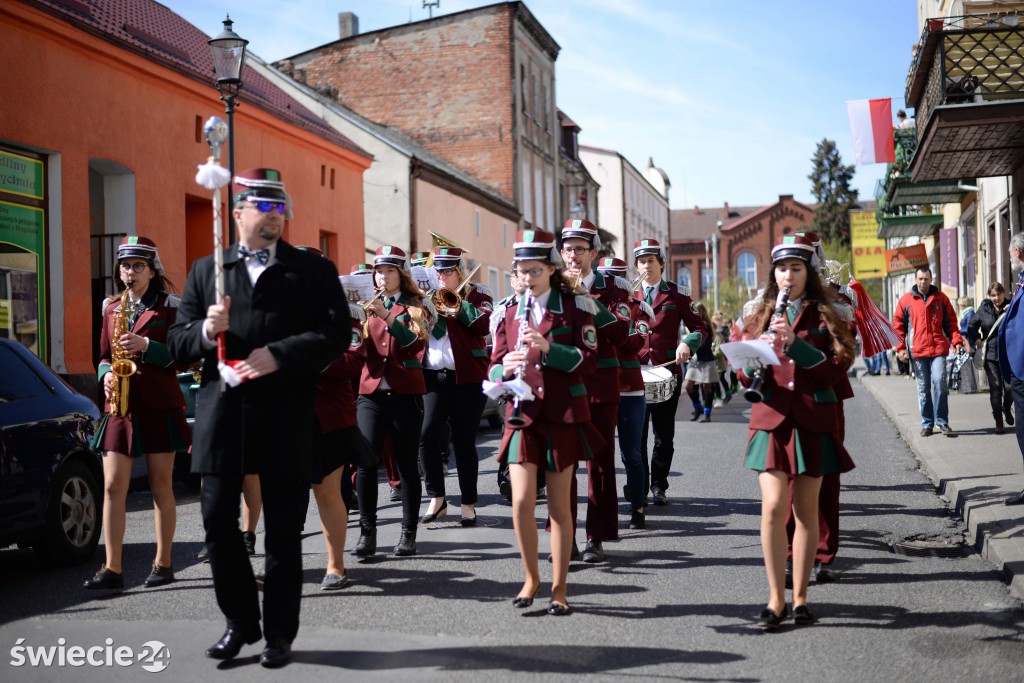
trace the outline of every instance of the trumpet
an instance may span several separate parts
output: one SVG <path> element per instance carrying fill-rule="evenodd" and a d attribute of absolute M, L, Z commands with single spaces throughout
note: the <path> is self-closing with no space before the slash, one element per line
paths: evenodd
<path fill-rule="evenodd" d="M 385 288 L 384 286 L 380 286 L 375 288 L 373 297 L 362 305 L 363 312 L 367 312 L 374 301 L 381 300 L 379 301 L 384 301 Z"/>
<path fill-rule="evenodd" d="M 463 280 L 454 290 L 449 288 L 439 288 L 430 294 L 430 298 L 439 315 L 446 317 L 453 317 L 457 316 L 461 309 L 462 299 L 460 293 L 480 268 L 482 264 L 478 264 Z"/>
<path fill-rule="evenodd" d="M 633 279 L 631 292 L 636 292 L 639 287 L 640 287 L 643 280 L 643 274 L 638 274 L 634 281 Z"/>

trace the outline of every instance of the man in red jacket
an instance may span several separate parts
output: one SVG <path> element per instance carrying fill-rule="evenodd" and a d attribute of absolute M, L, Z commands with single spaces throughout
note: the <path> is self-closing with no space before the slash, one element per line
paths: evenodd
<path fill-rule="evenodd" d="M 920 410 L 922 418 L 921 436 L 926 437 L 931 435 L 935 426 L 948 436 L 954 433 L 948 423 L 948 395 L 946 379 L 946 360 L 951 344 L 959 353 L 963 347 L 963 341 L 959 332 L 956 314 L 948 297 L 932 284 L 932 274 L 929 266 L 923 266 L 916 271 L 916 283 L 910 292 L 902 296 L 897 305 L 893 321 L 894 327 L 902 340 L 895 350 L 902 361 L 906 362 L 908 358 L 906 340 L 908 331 L 912 329 L 912 346 L 911 351 L 917 383 Z"/>

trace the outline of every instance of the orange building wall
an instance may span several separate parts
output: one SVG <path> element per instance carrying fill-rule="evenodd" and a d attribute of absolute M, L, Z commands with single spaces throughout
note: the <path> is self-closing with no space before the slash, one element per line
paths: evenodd
<path fill-rule="evenodd" d="M 130 169 L 135 173 L 137 233 L 155 239 L 170 280 L 183 287 L 191 260 L 212 250 L 210 246 L 199 248 L 187 233 L 201 237 L 203 217 L 197 207 L 187 212 L 187 198 L 210 201 L 210 193 L 194 182 L 196 168 L 210 153 L 205 141 L 196 141 L 196 117 L 225 116 L 216 90 L 20 3 L 3 3 L 0 7 L 0 88 L 6 100 L 0 110 L 0 137 L 11 144 L 29 146 L 60 155 L 62 225 L 50 224 L 49 231 L 61 230 L 64 250 L 63 263 L 49 262 L 49 274 L 64 270 L 64 320 L 49 320 L 51 339 L 64 336 L 66 369 L 70 374 L 93 373 L 91 315 L 88 168 L 90 158 L 110 159 Z M 292 243 L 318 245 L 321 230 L 337 233 L 337 260 L 356 263 L 363 255 L 362 173 L 371 161 L 244 103 L 235 114 L 236 170 L 266 165 L 280 170 L 295 204 L 295 219 L 287 226 L 286 237 Z M 320 185 L 321 166 L 336 169 L 334 190 Z M 206 234 L 212 233 L 212 210 L 205 217 Z M 51 203 L 58 198 L 51 187 Z"/>

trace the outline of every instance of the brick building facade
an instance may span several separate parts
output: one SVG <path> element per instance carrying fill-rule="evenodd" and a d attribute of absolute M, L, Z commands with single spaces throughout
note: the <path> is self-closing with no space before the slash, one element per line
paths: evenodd
<path fill-rule="evenodd" d="M 281 71 L 333 98 L 370 120 L 393 127 L 494 190 L 521 210 L 521 225 L 555 230 L 561 223 L 558 207 L 560 133 L 554 97 L 554 66 L 560 47 L 521 2 L 506 2 L 343 38 L 275 63 Z"/>

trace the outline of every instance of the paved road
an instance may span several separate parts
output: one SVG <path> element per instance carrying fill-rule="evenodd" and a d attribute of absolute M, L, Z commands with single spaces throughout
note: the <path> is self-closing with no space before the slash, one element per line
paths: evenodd
<path fill-rule="evenodd" d="M 223 623 L 213 598 L 208 566 L 193 562 L 201 537 L 196 495 L 181 495 L 174 561 L 180 581 L 162 589 L 132 588 L 119 596 L 101 599 L 78 588 L 102 560 L 83 567 L 48 570 L 37 565 L 28 551 L 0 551 L 0 681 L 52 680 L 55 674 L 45 667 L 11 667 L 11 649 L 20 637 L 26 646 L 54 645 L 63 637 L 67 646 L 127 645 L 139 652 L 146 641 L 161 641 L 172 654 L 166 675 L 185 680 L 269 680 L 285 675 L 306 680 L 480 680 L 490 681 L 666 679 L 712 681 L 1020 680 L 1024 666 L 1024 613 L 991 566 L 976 556 L 960 559 L 914 559 L 890 553 L 889 542 L 903 538 L 960 539 L 963 532 L 873 399 L 864 392 L 848 404 L 849 444 L 859 468 L 844 477 L 840 582 L 811 586 L 811 603 L 822 622 L 812 627 L 789 627 L 764 635 L 750 623 L 767 596 L 758 536 L 759 506 L 755 477 L 741 466 L 746 406 L 739 400 L 716 412 L 712 424 L 678 423 L 676 467 L 686 473 L 671 480 L 670 507 L 652 508 L 647 531 L 624 531 L 620 542 L 606 546 L 612 559 L 604 565 L 573 565 L 569 596 L 576 613 L 566 619 L 546 616 L 543 591 L 536 607 L 520 612 L 509 605 L 522 580 L 507 507 L 496 494 L 492 456 L 498 434 L 482 432 L 482 528 L 461 529 L 455 516 L 419 533 L 420 555 L 409 559 L 383 554 L 376 561 L 349 565 L 353 586 L 333 595 L 317 590 L 325 559 L 314 508 L 307 523 L 303 615 L 294 664 L 277 674 L 256 665 L 257 647 L 247 648 L 237 662 L 219 667 L 200 653 L 220 635 Z M 127 581 L 140 585 L 152 556 L 152 519 L 144 493 L 131 496 L 126 556 Z M 144 675 L 138 663 L 130 667 L 81 667 L 76 680 L 116 681 Z M 379 546 L 388 549 L 398 538 L 399 505 L 384 507 Z"/>

